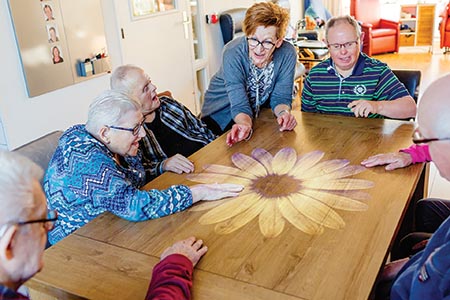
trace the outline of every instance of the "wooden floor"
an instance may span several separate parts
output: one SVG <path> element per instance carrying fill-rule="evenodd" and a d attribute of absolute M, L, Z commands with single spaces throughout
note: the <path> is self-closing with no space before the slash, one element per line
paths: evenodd
<path fill-rule="evenodd" d="M 376 55 L 374 57 L 388 64 L 391 69 L 417 69 L 421 70 L 422 74 L 420 90 L 420 95 L 431 82 L 445 74 L 450 73 L 450 54 L 444 55 L 442 50 L 436 45 L 433 49 L 433 53 L 430 53 L 430 47 L 401 47 L 399 53 Z"/>

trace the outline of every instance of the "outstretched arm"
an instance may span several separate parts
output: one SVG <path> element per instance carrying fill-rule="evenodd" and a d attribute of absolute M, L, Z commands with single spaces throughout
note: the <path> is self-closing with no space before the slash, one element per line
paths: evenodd
<path fill-rule="evenodd" d="M 203 240 L 197 240 L 194 236 L 178 242 L 177 242 L 162 253 L 160 262 L 154 268 L 152 274 L 152 279 L 145 299 L 191 299 L 191 293 L 193 269 L 199 260 L 207 251 L 207 247 L 203 245 Z"/>

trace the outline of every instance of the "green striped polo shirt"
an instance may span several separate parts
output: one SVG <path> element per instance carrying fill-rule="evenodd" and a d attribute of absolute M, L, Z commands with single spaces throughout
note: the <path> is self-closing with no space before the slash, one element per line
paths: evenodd
<path fill-rule="evenodd" d="M 335 69 L 331 58 L 320 63 L 311 69 L 309 74 L 305 80 L 302 93 L 302 111 L 344 115 L 349 116 L 355 116 L 347 106 L 350 102 L 357 100 L 369 100 L 373 101 L 384 100 L 394 100 L 409 95 L 404 85 L 397 78 L 386 64 L 376 59 L 369 57 L 365 54 L 361 52 L 352 74 L 348 78 L 343 78 Z M 376 114 L 369 114 L 369 118 L 383 118 L 383 116 Z"/>

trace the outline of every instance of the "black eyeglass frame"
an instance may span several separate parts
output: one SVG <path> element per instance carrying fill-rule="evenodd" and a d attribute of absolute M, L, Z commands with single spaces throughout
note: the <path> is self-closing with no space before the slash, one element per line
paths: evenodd
<path fill-rule="evenodd" d="M 412 139 L 413 143 L 416 144 L 424 144 L 437 141 L 450 140 L 450 136 L 449 138 L 423 138 L 419 130 L 417 129 L 416 129 L 413 134 Z"/>
<path fill-rule="evenodd" d="M 32 220 L 19 222 L 13 223 L 20 226 L 21 226 L 29 224 L 38 223 L 56 222 L 58 219 L 58 215 L 56 211 L 54 210 L 50 210 L 48 213 L 48 214 L 47 218 L 43 219 Z M 49 213 L 54 214 L 54 217 L 52 217 L 48 218 L 48 216 L 51 214 Z"/>
<path fill-rule="evenodd" d="M 134 127 L 133 128 L 129 128 L 117 126 L 111 125 L 104 125 L 110 128 L 118 130 L 127 131 L 132 132 L 133 136 L 138 136 L 139 133 L 141 128 L 142 128 L 145 122 L 145 117 L 141 122 Z"/>
<path fill-rule="evenodd" d="M 9 226 L 15 225 L 19 226 L 23 226 L 29 224 L 40 223 L 44 223 L 45 228 L 49 231 L 54 228 L 54 224 L 58 219 L 58 214 L 56 210 L 48 210 L 47 213 L 47 218 L 34 220 L 15 222 L 11 222 L 4 224 L 0 226 L 0 238 L 1 238 Z M 46 223 L 51 223 L 51 226 L 45 226 Z"/>
<path fill-rule="evenodd" d="M 333 50 L 337 50 L 336 51 L 343 49 L 341 48 L 348 49 L 349 49 L 357 45 L 359 41 L 359 39 L 358 39 L 354 41 L 350 41 L 345 43 L 338 43 L 328 44 L 328 47 Z"/>
<path fill-rule="evenodd" d="M 250 48 L 253 49 L 257 48 L 260 44 L 265 50 L 271 50 L 274 46 L 275 48 L 275 43 L 274 43 L 270 41 L 262 41 L 262 42 L 256 39 L 251 37 L 247 37 L 246 39 L 248 43 Z M 252 44 L 251 46 L 249 41 L 252 41 L 257 43 L 254 47 Z M 265 47 L 265 43 L 266 45 L 270 44 L 270 48 Z"/>

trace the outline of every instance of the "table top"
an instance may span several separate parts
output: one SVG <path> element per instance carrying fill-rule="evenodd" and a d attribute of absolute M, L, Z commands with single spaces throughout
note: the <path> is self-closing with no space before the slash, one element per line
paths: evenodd
<path fill-rule="evenodd" d="M 280 132 L 272 114 L 266 110 L 255 123 L 254 135 L 250 141 L 227 148 L 224 135 L 189 157 L 196 165 L 195 175 L 165 173 L 143 188 L 166 188 L 174 184 L 194 185 L 193 180 L 205 182 L 241 182 L 247 186 L 238 198 L 201 203 L 185 211 L 159 219 L 136 223 L 128 222 L 109 213 L 105 213 L 57 244 L 45 251 L 45 268 L 26 284 L 33 290 L 57 297 L 100 299 L 144 299 L 152 269 L 164 249 L 176 241 L 193 235 L 204 240 L 209 249 L 197 266 L 194 274 L 193 297 L 199 299 L 367 299 L 379 270 L 384 263 L 405 207 L 414 191 L 423 167 L 419 164 L 404 169 L 387 172 L 381 167 L 366 169 L 358 166 L 363 159 L 373 154 L 396 151 L 410 145 L 414 123 L 392 120 L 368 119 L 306 113 L 293 111 L 299 124 L 293 132 Z"/>

